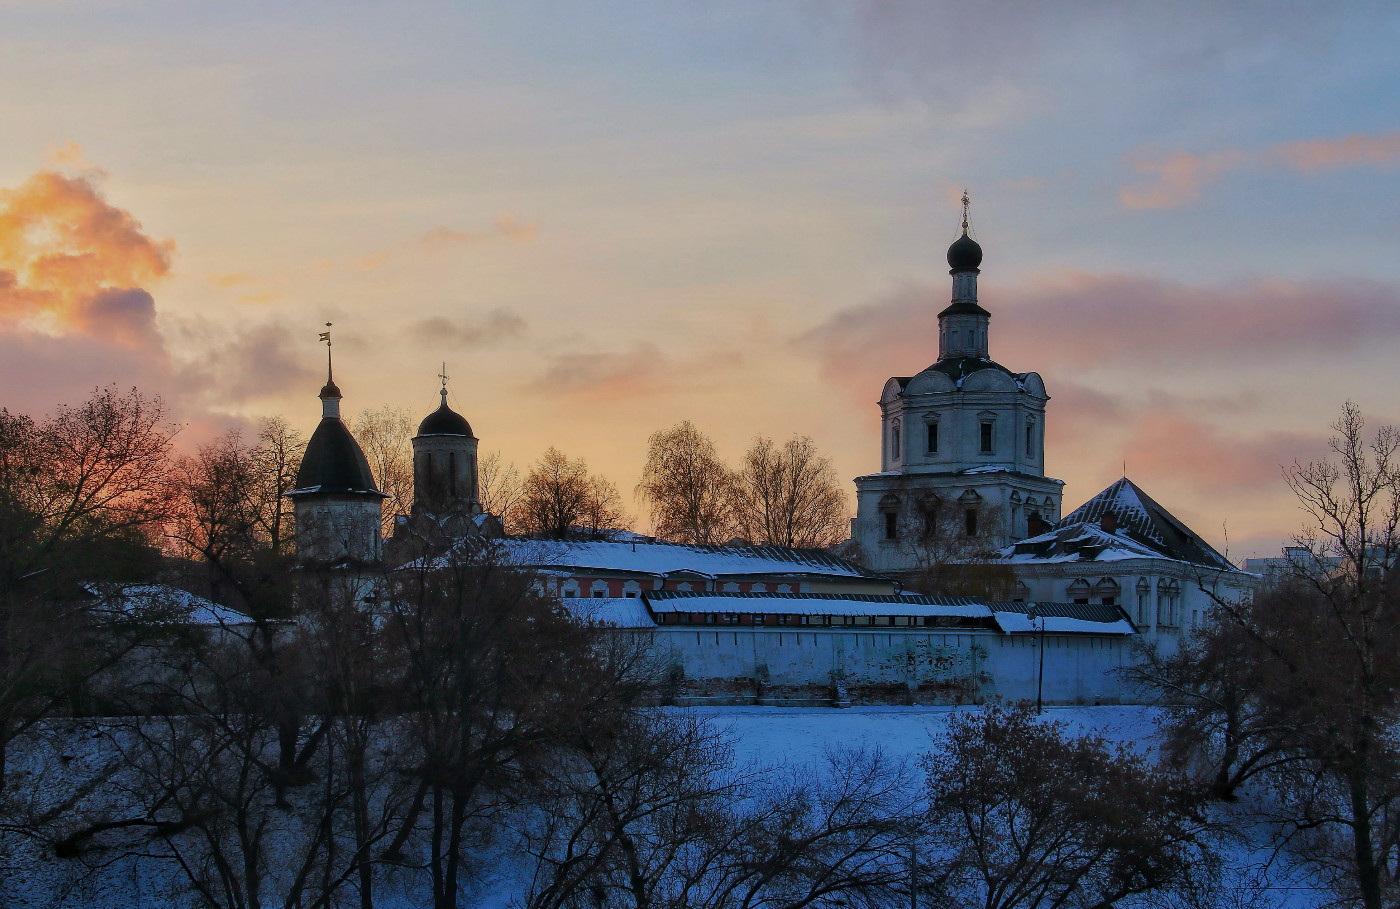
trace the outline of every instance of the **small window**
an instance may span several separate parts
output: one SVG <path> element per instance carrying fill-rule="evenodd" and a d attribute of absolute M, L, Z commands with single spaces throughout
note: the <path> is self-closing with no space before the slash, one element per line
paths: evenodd
<path fill-rule="evenodd" d="M 457 495 L 457 486 L 456 482 L 457 476 L 457 463 L 456 452 L 449 452 L 449 464 L 448 469 L 449 491 L 450 495 L 454 497 Z"/>
<path fill-rule="evenodd" d="M 967 509 L 965 512 L 965 528 L 966 536 L 971 537 L 977 536 L 978 530 L 978 518 L 976 509 Z"/>
<path fill-rule="evenodd" d="M 939 440 L 938 423 L 935 422 L 927 424 L 927 453 L 934 454 L 938 452 Z"/>
<path fill-rule="evenodd" d="M 899 419 L 892 422 L 891 439 L 891 460 L 900 460 L 901 446 L 901 427 Z"/>
<path fill-rule="evenodd" d="M 1076 604 L 1085 605 L 1089 604 L 1088 603 L 1088 598 L 1086 597 L 1084 598 L 1076 598 L 1072 601 Z"/>
<path fill-rule="evenodd" d="M 1025 447 L 1025 456 L 1028 458 L 1034 458 L 1034 439 L 1035 425 L 1033 421 L 1026 424 Z"/>
<path fill-rule="evenodd" d="M 1116 597 L 1111 596 L 1101 597 L 1101 605 L 1116 605 Z"/>
<path fill-rule="evenodd" d="M 980 453 L 987 454 L 993 453 L 993 424 L 990 422 L 982 422 L 980 425 Z"/>
<path fill-rule="evenodd" d="M 897 539 L 898 530 L 897 519 L 897 514 L 893 512 L 888 512 L 884 514 L 885 522 L 885 540 L 893 540 Z"/>

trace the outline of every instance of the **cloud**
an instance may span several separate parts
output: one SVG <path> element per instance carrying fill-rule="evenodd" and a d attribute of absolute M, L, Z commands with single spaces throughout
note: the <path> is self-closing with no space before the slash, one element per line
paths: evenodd
<path fill-rule="evenodd" d="M 46 162 L 53 167 L 63 167 L 78 168 L 86 166 L 83 150 L 73 139 L 69 138 L 61 146 L 51 146 L 45 155 Z"/>
<path fill-rule="evenodd" d="M 16 188 L 0 190 L 0 329 L 32 328 L 58 334 L 75 333 L 107 338 L 127 345 L 159 342 L 154 329 L 154 304 L 144 287 L 168 275 L 174 242 L 150 238 L 131 214 L 107 203 L 89 176 L 70 177 L 51 171 L 39 171 Z"/>
<path fill-rule="evenodd" d="M 1279 168 L 1308 173 L 1330 169 L 1362 167 L 1400 167 L 1400 131 L 1380 134 L 1361 134 L 1337 138 L 1320 138 L 1287 142 L 1253 151 L 1227 150 L 1198 155 L 1180 149 L 1162 158 L 1130 157 L 1128 163 L 1140 176 L 1139 182 L 1119 189 L 1119 200 L 1124 207 L 1131 209 L 1161 209 L 1178 207 L 1195 201 L 1204 187 L 1231 170 Z"/>
<path fill-rule="evenodd" d="M 731 370 L 743 361 L 740 354 L 730 351 L 718 351 L 679 361 L 673 360 L 652 343 L 638 343 L 630 350 L 619 352 L 569 353 L 554 356 L 543 374 L 529 385 L 533 391 L 552 396 L 578 396 L 594 403 L 621 400 L 672 392 L 703 384 L 705 377 L 716 371 Z"/>
<path fill-rule="evenodd" d="M 1053 272 L 1001 290 L 981 302 L 992 312 L 991 355 L 1012 368 L 1081 370 L 1087 365 L 1142 367 L 1162 364 L 1254 359 L 1324 352 L 1339 356 L 1400 339 L 1400 286 L 1354 279 L 1234 282 L 1200 285 L 1134 275 Z M 816 356 L 822 376 L 835 385 L 850 387 L 864 399 L 888 376 L 891 362 L 910 374 L 935 361 L 937 354 L 937 314 L 947 303 L 947 290 L 909 284 L 881 300 L 843 310 L 793 341 L 798 349 Z"/>
<path fill-rule="evenodd" d="M 1305 461 L 1325 453 L 1326 439 L 1304 433 L 1273 431 L 1249 435 L 1228 434 L 1210 424 L 1171 410 L 1147 410 L 1135 420 L 1123 451 L 1129 475 L 1159 481 L 1180 483 L 1206 493 L 1237 493 L 1263 490 L 1280 491 L 1282 470 L 1296 461 Z"/>
<path fill-rule="evenodd" d="M 418 241 L 427 250 L 434 251 L 498 240 L 505 240 L 524 243 L 533 241 L 537 233 L 537 225 L 525 222 L 513 213 L 502 213 L 496 217 L 490 228 L 476 231 L 465 231 L 452 229 L 445 226 L 437 226 L 419 235 Z"/>
<path fill-rule="evenodd" d="M 521 337 L 529 325 L 524 318 L 503 308 L 490 310 L 483 318 L 472 320 L 455 320 L 442 317 L 432 317 L 411 323 L 404 330 L 405 335 L 414 345 L 474 349 L 494 346 L 505 340 Z"/>
<path fill-rule="evenodd" d="M 173 330 L 178 347 L 200 349 L 200 357 L 186 361 L 179 369 L 176 382 L 187 399 L 222 404 L 241 404 L 251 400 L 278 396 L 291 388 L 301 387 L 313 391 L 322 377 L 318 362 L 306 358 L 304 344 L 293 340 L 299 334 L 278 323 L 262 323 L 231 330 L 203 319 L 180 322 Z"/>

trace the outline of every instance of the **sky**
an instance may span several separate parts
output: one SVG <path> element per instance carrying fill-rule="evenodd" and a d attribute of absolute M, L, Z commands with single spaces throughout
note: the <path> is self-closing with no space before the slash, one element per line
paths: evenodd
<path fill-rule="evenodd" d="M 936 315 L 950 296 L 944 250 L 959 232 L 961 190 L 970 192 L 992 356 L 1015 371 L 1039 371 L 1048 386 L 1047 472 L 1065 480 L 1065 512 L 1126 474 L 1231 558 L 1273 554 L 1304 520 L 1281 480 L 1286 465 L 1321 457 L 1343 401 L 1356 401 L 1372 426 L 1400 420 L 1400 6 L 1362 3 L 842 2 L 178 3 L 0 2 L 0 406 L 40 416 L 111 381 L 165 398 L 187 449 L 276 413 L 309 434 L 319 416 L 323 322 L 333 321 L 337 377 L 347 414 L 386 406 L 431 411 L 445 360 L 454 404 L 489 449 L 524 468 L 552 444 L 612 479 L 631 502 L 650 433 L 689 418 L 735 463 L 754 436 L 811 435 L 846 479 L 879 469 L 878 394 L 889 375 L 912 375 L 937 359 Z"/>

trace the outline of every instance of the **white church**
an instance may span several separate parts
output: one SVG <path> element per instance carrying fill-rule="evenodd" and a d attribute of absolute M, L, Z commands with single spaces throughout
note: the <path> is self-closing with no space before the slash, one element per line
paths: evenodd
<path fill-rule="evenodd" d="M 399 518 L 397 534 L 433 535 L 435 546 L 453 546 L 473 534 L 499 538 L 506 556 L 579 616 L 619 634 L 644 636 L 670 666 L 678 703 L 847 704 L 852 702 L 947 703 L 993 699 L 1105 704 L 1134 698 L 1116 670 L 1133 658 L 1133 641 L 1145 640 L 1171 650 L 1206 617 L 1216 598 L 1247 597 L 1257 578 L 1237 568 L 1125 477 L 1061 518 L 1063 482 L 1045 474 L 1046 385 L 1035 372 L 1015 373 L 989 358 L 990 313 L 977 300 L 982 248 L 969 234 L 965 196 L 963 232 L 948 249 L 952 302 L 939 313 L 938 358 L 922 372 L 886 381 L 881 401 L 880 471 L 856 478 L 857 504 L 851 542 L 859 557 L 767 546 L 686 546 L 630 536 L 624 540 L 544 540 L 501 537 L 499 523 L 481 510 L 477 473 L 477 439 L 466 419 L 449 408 L 445 385 L 440 406 L 423 420 L 414 439 L 414 514 Z M 328 370 L 320 423 L 308 444 L 294 490 L 298 551 L 302 559 L 353 574 L 387 570 L 379 520 L 384 499 L 362 452 L 338 414 L 341 395 Z M 908 585 L 932 559 L 962 559 L 1008 567 L 1015 578 L 1014 593 L 1000 601 L 930 596 Z"/>

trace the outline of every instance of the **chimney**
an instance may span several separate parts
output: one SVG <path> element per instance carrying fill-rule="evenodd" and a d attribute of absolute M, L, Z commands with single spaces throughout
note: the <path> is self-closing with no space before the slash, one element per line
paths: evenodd
<path fill-rule="evenodd" d="M 1116 532 L 1118 525 L 1117 515 L 1112 512 L 1107 512 L 1102 515 L 1100 522 L 1101 527 L 1104 532 L 1112 534 Z"/>

